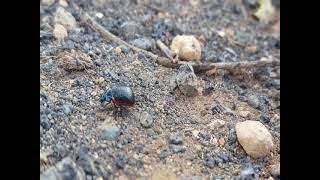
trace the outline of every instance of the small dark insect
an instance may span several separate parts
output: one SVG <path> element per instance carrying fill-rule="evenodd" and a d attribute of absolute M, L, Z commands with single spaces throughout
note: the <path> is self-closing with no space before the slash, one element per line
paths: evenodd
<path fill-rule="evenodd" d="M 134 105 L 135 103 L 135 97 L 133 92 L 131 88 L 122 86 L 118 87 L 113 87 L 105 91 L 105 92 L 101 97 L 100 99 L 101 103 L 105 104 L 109 104 L 111 101 L 115 106 L 122 107 L 130 107 Z"/>

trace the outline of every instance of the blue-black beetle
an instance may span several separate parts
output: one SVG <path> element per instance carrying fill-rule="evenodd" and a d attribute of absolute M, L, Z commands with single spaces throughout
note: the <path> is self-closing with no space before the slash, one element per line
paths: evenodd
<path fill-rule="evenodd" d="M 108 103 L 112 102 L 115 105 L 121 107 L 129 107 L 134 105 L 135 103 L 135 96 L 131 88 L 123 86 L 118 86 L 120 87 L 113 87 L 105 91 L 105 92 L 101 97 L 100 99 L 101 103 Z"/>

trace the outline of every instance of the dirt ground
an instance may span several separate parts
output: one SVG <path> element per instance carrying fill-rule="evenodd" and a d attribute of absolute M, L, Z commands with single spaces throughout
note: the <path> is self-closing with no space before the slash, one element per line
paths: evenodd
<path fill-rule="evenodd" d="M 78 25 L 68 32 L 68 36 L 61 42 L 53 37 L 55 11 L 65 4 L 58 1 L 52 4 L 42 1 L 40 5 L 40 72 L 41 89 L 40 94 L 41 123 L 40 130 L 40 175 L 66 157 L 71 157 L 85 173 L 85 179 L 245 179 L 241 174 L 249 166 L 254 169 L 254 177 L 245 177 L 249 179 L 278 179 L 272 176 L 270 167 L 280 162 L 280 67 L 265 67 L 257 69 L 246 69 L 245 73 L 237 74 L 221 71 L 215 75 L 197 74 L 202 86 L 202 93 L 195 97 L 186 97 L 173 87 L 172 80 L 177 76 L 178 70 L 161 66 L 142 53 L 137 53 L 128 48 L 106 41 L 98 33 L 79 23 L 75 10 L 71 5 L 72 1 L 65 1 L 66 5 L 65 9 L 75 17 Z M 175 36 L 181 34 L 194 35 L 202 44 L 201 62 L 221 62 L 254 61 L 264 57 L 271 57 L 280 60 L 280 20 L 270 23 L 264 23 L 252 17 L 254 1 L 194 0 L 155 0 L 151 1 L 135 0 L 98 0 L 94 1 L 74 0 L 75 4 L 82 8 L 100 24 L 108 30 L 127 42 L 141 38 L 147 38 L 151 41 L 149 51 L 164 56 L 154 43 L 158 38 L 168 46 Z M 247 120 L 260 121 L 267 127 L 274 139 L 275 149 L 266 158 L 254 159 L 247 155 L 237 140 L 235 132 L 235 124 Z M 136 105 L 117 114 L 101 106 L 99 99 L 105 88 L 123 84 L 132 88 L 136 97 Z M 76 54 L 80 60 L 87 59 L 87 63 L 74 65 L 79 69 L 70 69 L 67 56 Z M 103 136 L 105 127 L 115 127 L 119 133 L 114 140 L 105 140 Z M 142 113 L 148 114 L 152 125 L 145 126 L 139 121 Z M 170 144 L 170 138 L 174 135 L 183 142 L 178 145 Z M 209 124 L 215 120 L 223 120 L 223 124 L 216 129 Z M 276 11 L 280 14 L 280 1 L 273 1 Z M 224 31 L 226 35 L 219 35 L 219 31 Z"/>

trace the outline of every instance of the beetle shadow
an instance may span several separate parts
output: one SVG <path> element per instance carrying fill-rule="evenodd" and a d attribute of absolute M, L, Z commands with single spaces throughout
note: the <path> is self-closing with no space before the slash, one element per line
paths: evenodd
<path fill-rule="evenodd" d="M 130 111 L 129 110 L 125 108 L 121 108 L 115 107 L 113 111 L 113 115 L 117 121 L 119 118 L 125 119 L 126 116 L 127 118 L 130 114 Z"/>

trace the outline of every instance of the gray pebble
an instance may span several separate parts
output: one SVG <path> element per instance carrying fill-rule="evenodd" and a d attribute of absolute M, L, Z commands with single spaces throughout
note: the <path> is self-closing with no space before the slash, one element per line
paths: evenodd
<path fill-rule="evenodd" d="M 123 169 L 127 162 L 128 162 L 128 158 L 127 155 L 126 155 L 123 153 L 119 153 L 116 157 L 115 162 L 116 160 L 116 165 L 119 169 Z"/>
<path fill-rule="evenodd" d="M 177 144 L 175 145 L 182 144 L 183 143 L 183 139 L 181 134 L 180 133 L 177 133 L 170 135 L 169 139 L 169 143 L 172 144 Z"/>
<path fill-rule="evenodd" d="M 252 166 L 250 164 L 250 166 L 242 170 L 239 176 L 237 176 L 236 180 L 256 180 L 258 179 L 258 175 L 255 172 Z"/>
<path fill-rule="evenodd" d="M 44 172 L 40 175 L 40 180 L 49 180 L 58 179 L 65 180 L 70 179 L 85 180 L 85 174 L 83 170 L 77 166 L 75 162 L 69 157 L 67 157 L 63 159 L 55 165 L 49 168 Z"/>
<path fill-rule="evenodd" d="M 102 138 L 105 140 L 109 140 L 113 141 L 117 139 L 119 137 L 120 133 L 121 133 L 119 128 L 115 126 L 113 127 L 107 127 L 103 128 L 102 133 Z"/>
<path fill-rule="evenodd" d="M 63 108 L 63 111 L 65 115 L 70 115 L 72 112 L 73 106 L 71 105 L 65 105 L 61 108 Z"/>
<path fill-rule="evenodd" d="M 127 39 L 131 39 L 135 38 L 135 37 L 139 30 L 139 27 L 137 23 L 133 22 L 125 22 L 121 25 L 120 30 L 121 28 L 121 34 Z"/>
<path fill-rule="evenodd" d="M 260 107 L 260 102 L 258 97 L 254 95 L 250 95 L 247 97 L 247 101 L 250 106 L 256 109 L 259 109 Z"/>
<path fill-rule="evenodd" d="M 262 113 L 260 117 L 260 118 L 262 121 L 262 122 L 266 123 L 270 123 L 272 119 L 270 115 L 266 113 Z"/>
<path fill-rule="evenodd" d="M 139 120 L 140 120 L 141 125 L 145 128 L 150 128 L 152 126 L 153 122 L 153 117 L 147 112 L 145 111 L 141 113 L 140 116 Z"/>
<path fill-rule="evenodd" d="M 178 71 L 179 71 L 176 77 L 176 83 L 180 91 L 186 96 L 193 97 L 198 95 L 199 93 L 199 83 L 197 77 L 193 71 L 193 69 L 191 66 L 185 65 L 181 65 L 183 66 L 180 66 Z"/>
<path fill-rule="evenodd" d="M 280 163 L 273 165 L 271 169 L 271 173 L 274 178 L 279 178 L 280 180 Z"/>
<path fill-rule="evenodd" d="M 78 155 L 77 164 L 83 168 L 84 172 L 88 175 L 96 175 L 97 173 L 97 171 L 94 165 L 94 163 L 90 155 L 81 150 L 80 150 Z"/>
<path fill-rule="evenodd" d="M 146 38 L 141 38 L 137 39 L 130 41 L 130 45 L 131 44 L 139 48 L 147 50 L 153 49 L 151 48 L 154 47 L 154 41 L 151 40 Z"/>
<path fill-rule="evenodd" d="M 47 130 L 50 129 L 51 126 L 48 118 L 46 115 L 41 115 L 40 119 L 41 118 L 40 124 L 43 128 Z"/>

